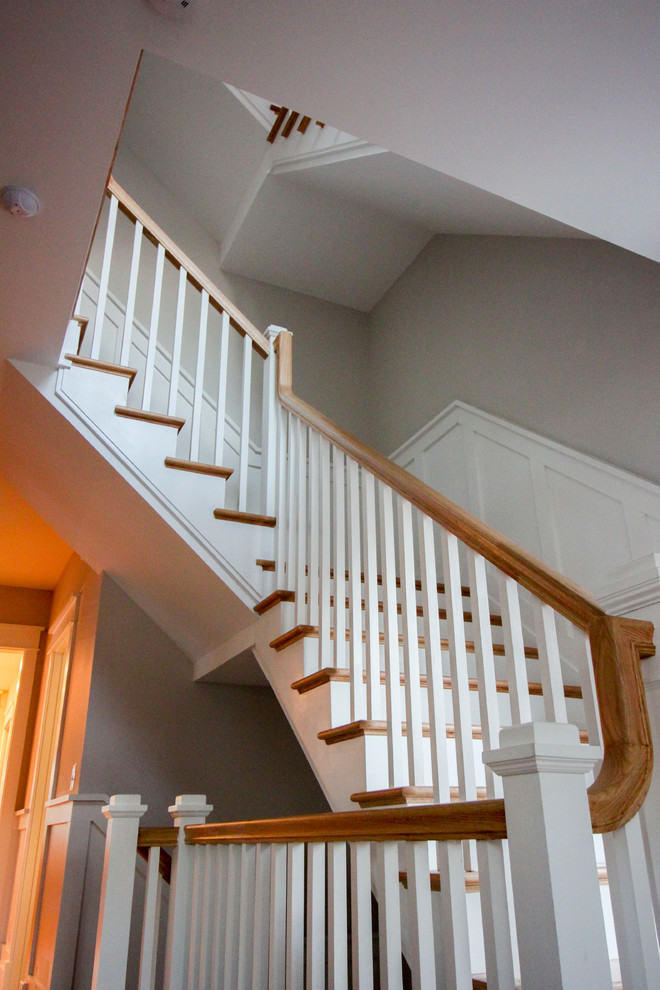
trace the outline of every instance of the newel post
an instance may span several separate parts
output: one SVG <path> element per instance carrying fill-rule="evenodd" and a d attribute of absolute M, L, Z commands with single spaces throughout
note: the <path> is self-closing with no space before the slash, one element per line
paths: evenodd
<path fill-rule="evenodd" d="M 289 334 L 287 329 L 272 325 L 267 328 L 265 335 L 271 345 L 271 352 L 265 364 L 263 379 L 262 422 L 262 500 L 263 510 L 266 515 L 275 515 L 277 508 L 277 486 L 279 426 L 279 405 L 277 401 L 277 357 L 273 345 L 280 333 Z"/>
<path fill-rule="evenodd" d="M 111 797 L 109 804 L 103 807 L 102 812 L 108 820 L 100 907 L 92 982 L 92 990 L 124 990 L 128 958 L 131 913 L 136 863 L 136 855 L 139 821 L 148 808 L 142 805 L 140 795 L 130 794 L 121 794 Z"/>
<path fill-rule="evenodd" d="M 187 976 L 194 855 L 194 847 L 185 845 L 185 826 L 204 823 L 208 814 L 213 810 L 213 806 L 206 804 L 206 795 L 181 795 L 176 797 L 175 804 L 168 808 L 175 827 L 179 829 L 177 845 L 173 853 L 168 920 L 164 986 L 165 990 L 184 990 L 187 980 Z"/>
<path fill-rule="evenodd" d="M 599 990 L 612 984 L 585 779 L 599 757 L 598 748 L 580 744 L 577 726 L 551 723 L 529 723 L 501 729 L 500 749 L 483 753 L 484 763 L 503 779 L 503 785 L 522 982 L 526 990 Z"/>

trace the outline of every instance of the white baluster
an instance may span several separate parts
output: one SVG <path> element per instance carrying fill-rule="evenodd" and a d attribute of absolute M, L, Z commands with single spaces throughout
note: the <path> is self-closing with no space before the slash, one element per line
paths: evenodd
<path fill-rule="evenodd" d="M 255 914 L 256 862 L 256 846 L 252 844 L 245 844 L 241 847 L 241 874 L 238 953 L 237 990 L 251 990 L 252 980 L 253 946 L 255 937 Z"/>
<path fill-rule="evenodd" d="M 262 512 L 271 516 L 276 514 L 277 480 L 279 404 L 277 400 L 277 358 L 273 348 L 273 342 L 280 333 L 288 333 L 281 327 L 269 326 L 265 334 L 271 345 L 271 352 L 265 360 L 263 367 L 262 428 L 261 436 Z"/>
<path fill-rule="evenodd" d="M 512 934 L 513 914 L 509 896 L 503 846 L 501 841 L 477 842 L 477 859 L 480 883 L 480 897 L 487 981 L 503 990 L 513 990 L 514 984 L 513 948 L 515 940 Z M 495 750 L 499 745 L 500 721 L 490 618 L 490 607 L 484 558 L 469 549 L 467 553 L 470 586 L 472 619 L 483 745 L 485 750 Z M 502 779 L 493 774 L 489 766 L 485 766 L 485 774 L 487 797 L 502 797 Z"/>
<path fill-rule="evenodd" d="M 345 487 L 344 454 L 334 446 L 333 453 L 334 547 L 334 659 L 334 667 L 347 667 L 346 656 L 346 610 L 345 606 L 346 588 L 345 573 L 346 567 L 345 546 Z"/>
<path fill-rule="evenodd" d="M 514 724 L 526 723 L 532 720 L 527 671 L 517 584 L 515 580 L 498 571 L 499 592 L 502 618 L 504 642 L 505 647 L 512 719 Z"/>
<path fill-rule="evenodd" d="M 163 273 L 165 257 L 165 250 L 162 244 L 158 244 L 157 254 L 149 332 L 145 365 L 145 374 L 142 399 L 142 408 L 146 410 L 150 408 L 153 384 L 159 318 L 161 301 Z"/>
<path fill-rule="evenodd" d="M 319 541 L 317 537 L 319 530 L 319 451 L 320 435 L 314 431 L 309 430 L 309 465 L 308 476 L 309 498 L 309 517 L 307 529 L 309 536 L 308 613 L 308 621 L 311 626 L 319 626 Z M 319 639 L 319 651 L 321 646 Z"/>
<path fill-rule="evenodd" d="M 238 979 L 238 944 L 240 936 L 240 902 L 241 880 L 241 846 L 232 844 L 228 851 L 228 869 L 225 895 L 227 902 L 227 912 L 224 939 L 224 967 L 223 986 L 228 987 L 236 987 Z"/>
<path fill-rule="evenodd" d="M 383 600 L 385 671 L 386 687 L 386 712 L 387 724 L 389 787 L 403 786 L 406 782 L 403 745 L 400 670 L 400 656 L 398 632 L 395 543 L 395 539 L 392 489 L 379 482 L 381 513 L 381 557 Z"/>
<path fill-rule="evenodd" d="M 214 806 L 205 804 L 205 795 L 179 795 L 169 810 L 175 827 L 179 829 L 177 846 L 173 854 L 171 888 L 168 919 L 164 990 L 185 990 L 187 979 L 189 935 L 190 929 L 192 877 L 193 873 L 196 847 L 185 843 L 185 825 L 203 824 L 206 817 L 212 810 Z"/>
<path fill-rule="evenodd" d="M 418 518 L 421 583 L 421 601 L 424 617 L 424 632 L 426 659 L 427 693 L 429 710 L 433 794 L 435 803 L 446 803 L 450 801 L 450 790 L 448 765 L 444 681 L 442 662 L 442 649 L 439 619 L 436 563 L 432 520 L 420 512 Z"/>
<path fill-rule="evenodd" d="M 623 986 L 645 990 L 660 987 L 660 962 L 649 876 L 647 869 L 639 816 L 635 817 L 620 829 L 603 835 L 608 877 Z"/>
<path fill-rule="evenodd" d="M 366 842 L 355 842 L 350 844 L 351 890 L 352 974 L 353 978 L 352 985 L 355 990 L 371 990 L 373 983 L 372 937 L 371 914 L 371 871 L 370 844 Z"/>
<path fill-rule="evenodd" d="M 242 393 L 241 421 L 240 434 L 239 475 L 239 498 L 238 507 L 240 511 L 245 511 L 247 506 L 249 454 L 250 412 L 251 394 L 251 375 L 252 341 L 248 334 L 245 334 L 243 340 Z"/>
<path fill-rule="evenodd" d="M 324 986 L 325 978 L 325 845 L 321 843 L 308 843 L 307 848 L 307 884 L 306 965 L 306 990 L 315 990 Z"/>
<path fill-rule="evenodd" d="M 216 875 L 216 894 L 215 905 L 213 913 L 211 975 L 209 985 L 213 987 L 221 986 L 224 976 L 224 957 L 225 939 L 228 911 L 228 906 L 226 893 L 227 889 L 229 868 L 229 845 L 218 845 L 216 853 L 215 871 Z"/>
<path fill-rule="evenodd" d="M 346 842 L 329 842 L 328 847 L 328 990 L 344 990 L 348 985 L 348 919 L 346 895 Z"/>
<path fill-rule="evenodd" d="M 286 979 L 287 903 L 287 846 L 282 844 L 274 844 L 271 848 L 270 918 L 269 949 L 268 990 L 285 990 Z"/>
<path fill-rule="evenodd" d="M 254 907 L 254 927 L 252 977 L 252 990 L 261 990 L 268 986 L 268 967 L 269 963 L 268 954 L 270 910 L 270 863 L 271 847 L 265 844 L 258 844 L 256 851 L 256 873 Z"/>
<path fill-rule="evenodd" d="M 349 646 L 350 652 L 351 722 L 366 718 L 366 695 L 363 674 L 363 654 L 362 631 L 360 535 L 360 507 L 359 468 L 357 462 L 350 458 L 347 461 L 347 483 L 348 494 L 347 515 L 348 523 L 349 619 L 350 633 Z"/>
<path fill-rule="evenodd" d="M 590 744 L 600 746 L 602 751 L 603 742 L 597 695 L 594 674 L 594 667 L 591 652 L 591 647 L 588 633 L 581 630 L 575 629 L 577 648 L 577 662 L 586 727 Z"/>
<path fill-rule="evenodd" d="M 206 290 L 202 289 L 201 296 L 197 354 L 191 421 L 190 461 L 199 461 L 201 429 L 201 421 L 204 385 L 204 376 L 209 304 L 209 296 Z"/>
<path fill-rule="evenodd" d="M 102 809 L 108 822 L 95 955 L 92 982 L 92 990 L 124 990 L 128 957 L 131 910 L 135 873 L 135 862 L 139 821 L 148 808 L 140 803 L 140 794 L 113 795 L 109 804 Z"/>
<path fill-rule="evenodd" d="M 190 905 L 190 921 L 188 947 L 187 987 L 196 990 L 200 982 L 200 963 L 202 932 L 204 922 L 203 905 L 203 897 L 206 861 L 206 851 L 204 847 L 196 846 L 193 850 L 193 863 Z"/>
<path fill-rule="evenodd" d="M 437 863 L 441 881 L 441 889 L 435 905 L 434 922 L 436 930 L 436 964 L 438 981 L 443 974 L 445 990 L 461 990 L 472 986 L 469 933 L 465 884 L 465 868 L 463 856 L 463 842 L 441 842 L 437 844 Z M 499 990 L 505 990 L 499 984 L 495 984 Z"/>
<path fill-rule="evenodd" d="M 202 891 L 200 917 L 199 961 L 198 968 L 198 985 L 197 990 L 205 990 L 211 983 L 213 951 L 213 928 L 218 894 L 217 885 L 218 871 L 217 867 L 218 847 L 211 845 L 202 846 L 203 854 L 200 858 Z"/>
<path fill-rule="evenodd" d="M 100 278 L 96 313 L 92 337 L 91 352 L 91 358 L 97 360 L 100 354 L 108 290 L 109 279 L 115 232 L 118 206 L 118 199 L 111 194 L 103 258 Z"/>
<path fill-rule="evenodd" d="M 217 396 L 216 440 L 215 447 L 214 464 L 224 466 L 224 450 L 226 417 L 229 335 L 230 321 L 227 313 L 223 311 L 221 317 L 221 323 Z"/>
<path fill-rule="evenodd" d="M 187 272 L 181 265 L 179 272 L 174 338 L 172 352 L 172 359 L 168 400 L 168 415 L 175 416 L 177 411 L 179 385 L 181 352 L 183 332 L 183 325 L 185 306 L 185 299 L 187 287 Z"/>
<path fill-rule="evenodd" d="M 383 990 L 403 990 L 402 969 L 401 918 L 398 844 L 394 842 L 381 842 L 376 844 L 375 853 L 377 864 L 377 885 L 379 928 L 380 985 Z"/>
<path fill-rule="evenodd" d="M 154 990 L 155 985 L 161 901 L 160 864 L 160 847 L 153 846 L 149 849 L 143 921 L 139 977 L 138 990 Z"/>
<path fill-rule="evenodd" d="M 304 911 L 305 889 L 304 876 L 305 872 L 304 853 L 304 843 L 298 842 L 288 844 L 287 877 L 286 970 L 287 974 L 286 984 L 287 990 L 302 990 L 304 983 Z"/>
<path fill-rule="evenodd" d="M 130 351 L 132 340 L 135 305 L 143 229 L 142 223 L 136 219 L 135 225 L 129 282 L 119 363 L 127 367 L 130 359 Z"/>
<path fill-rule="evenodd" d="M 297 508 L 296 531 L 296 555 L 295 559 L 296 573 L 295 589 L 296 593 L 296 625 L 307 624 L 308 615 L 307 588 L 307 499 L 308 495 L 307 476 L 307 440 L 308 428 L 300 419 L 297 424 L 297 433 L 296 437 L 297 447 L 296 502 Z"/>
<path fill-rule="evenodd" d="M 428 842 L 406 842 L 405 847 L 405 859 L 408 884 L 409 954 L 408 960 L 411 968 L 413 990 L 436 990 L 434 940 L 432 912 Z"/>
<path fill-rule="evenodd" d="M 448 645 L 458 770 L 459 795 L 461 800 L 475 800 L 477 796 L 468 672 L 458 542 L 454 535 L 442 530 L 441 538 L 447 619 Z"/>
<path fill-rule="evenodd" d="M 403 666 L 405 686 L 406 721 L 409 785 L 424 785 L 423 735 L 417 613 L 413 527 L 412 522 L 412 505 L 406 500 L 399 497 L 399 559 L 401 571 L 401 595 L 403 650 Z"/>
<path fill-rule="evenodd" d="M 535 622 L 539 655 L 543 693 L 545 720 L 549 722 L 567 722 L 567 715 L 562 673 L 554 610 L 548 605 L 535 598 L 534 603 Z"/>
<path fill-rule="evenodd" d="M 320 440 L 320 509 L 319 532 L 319 565 L 320 573 L 319 596 L 319 669 L 332 667 L 331 614 L 331 596 L 332 592 L 331 569 L 331 526 L 332 506 L 330 476 L 330 448 L 329 443 L 323 436 Z"/>
<path fill-rule="evenodd" d="M 381 692 L 380 675 L 380 647 L 379 632 L 377 554 L 377 524 L 375 490 L 375 479 L 371 473 L 363 470 L 362 475 L 364 587 L 365 609 L 365 650 L 367 681 L 367 719 L 379 720 L 384 717 Z"/>
<path fill-rule="evenodd" d="M 295 590 L 297 598 L 304 589 L 297 587 L 297 567 L 298 511 L 298 458 L 299 454 L 298 435 L 300 425 L 297 417 L 288 413 L 288 443 L 287 488 L 287 550 L 286 554 L 287 580 L 286 587 Z"/>

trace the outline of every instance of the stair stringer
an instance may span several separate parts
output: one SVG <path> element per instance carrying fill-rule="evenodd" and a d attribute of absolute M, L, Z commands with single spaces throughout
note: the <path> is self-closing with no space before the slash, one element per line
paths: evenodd
<path fill-rule="evenodd" d="M 220 504 L 218 497 L 225 483 L 220 479 L 180 472 L 165 467 L 164 457 L 176 455 L 176 434 L 174 429 L 156 424 L 126 420 L 114 414 L 115 405 L 126 405 L 128 384 L 126 379 L 109 373 L 75 367 L 57 370 L 14 360 L 13 365 L 105 459 L 177 533 L 240 600 L 251 608 L 269 590 L 266 586 L 267 578 L 256 565 L 256 559 L 273 557 L 273 530 L 214 519 L 212 510 Z"/>

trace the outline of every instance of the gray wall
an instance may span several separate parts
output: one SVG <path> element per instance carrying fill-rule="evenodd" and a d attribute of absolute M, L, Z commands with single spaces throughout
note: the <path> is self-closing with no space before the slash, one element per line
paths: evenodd
<path fill-rule="evenodd" d="M 149 807 L 144 824 L 169 824 L 167 808 L 179 793 L 205 793 L 215 809 L 209 821 L 238 820 L 327 811 L 327 803 L 271 689 L 194 683 L 189 660 L 160 629 L 107 575 L 103 576 L 80 784 L 81 793 L 140 793 Z"/>
<path fill-rule="evenodd" d="M 653 480 L 660 481 L 659 443 L 660 417 L 660 266 L 600 241 L 533 238 L 439 236 L 434 238 L 370 314 L 370 441 L 388 454 L 456 398 Z"/>

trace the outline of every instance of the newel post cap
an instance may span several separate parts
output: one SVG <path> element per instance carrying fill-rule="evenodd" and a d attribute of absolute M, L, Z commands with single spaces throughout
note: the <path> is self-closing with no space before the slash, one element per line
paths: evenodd
<path fill-rule="evenodd" d="M 141 803 L 141 795 L 137 794 L 118 794 L 111 797 L 108 804 L 102 808 L 102 813 L 107 819 L 126 818 L 141 818 L 147 810 L 148 806 Z"/>
<path fill-rule="evenodd" d="M 266 330 L 265 333 L 266 338 L 270 341 L 274 340 L 280 333 L 284 333 L 288 334 L 292 337 L 292 332 L 285 328 L 275 325 L 269 325 Z"/>
<path fill-rule="evenodd" d="M 168 808 L 169 812 L 172 817 L 175 827 L 179 827 L 191 824 L 200 824 L 204 822 L 206 817 L 213 809 L 214 806 L 206 803 L 206 795 L 202 794 L 187 794 L 177 796 L 173 805 Z"/>
<path fill-rule="evenodd" d="M 585 774 L 591 771 L 602 755 L 599 747 L 581 744 L 578 729 L 574 724 L 534 722 L 501 728 L 500 736 L 500 749 L 482 752 L 482 760 L 495 774 L 503 777 L 531 773 L 560 773 Z"/>

